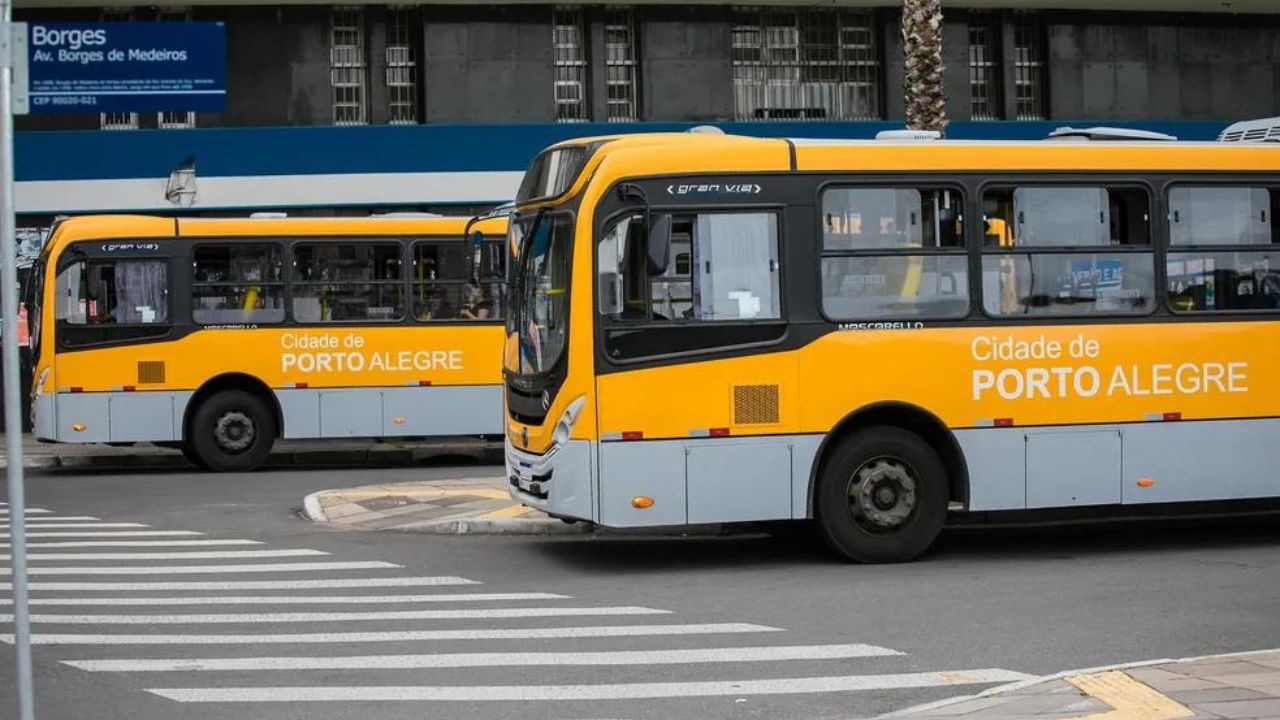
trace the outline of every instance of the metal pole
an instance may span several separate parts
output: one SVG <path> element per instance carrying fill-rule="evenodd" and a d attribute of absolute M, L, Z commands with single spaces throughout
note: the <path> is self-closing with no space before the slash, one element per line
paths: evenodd
<path fill-rule="evenodd" d="M 0 21 L 7 40 L 4 50 L 8 55 L 0 65 L 0 292 L 3 296 L 0 310 L 3 314 L 2 334 L 3 392 L 7 463 L 6 469 L 10 522 L 12 570 L 11 575 L 19 720 L 34 720 L 34 707 L 28 605 L 25 523 L 25 493 L 23 473 L 20 370 L 19 363 L 16 252 L 15 241 L 14 143 L 12 94 L 13 70 L 12 8 L 10 0 L 0 0 Z"/>

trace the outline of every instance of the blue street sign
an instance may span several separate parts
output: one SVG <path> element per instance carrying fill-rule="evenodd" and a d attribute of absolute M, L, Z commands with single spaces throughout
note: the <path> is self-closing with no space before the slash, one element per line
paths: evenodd
<path fill-rule="evenodd" d="M 163 111 L 222 111 L 225 103 L 225 25 L 220 22 L 113 22 L 97 23 L 53 22 L 28 24 L 28 63 L 30 110 L 31 114 Z"/>

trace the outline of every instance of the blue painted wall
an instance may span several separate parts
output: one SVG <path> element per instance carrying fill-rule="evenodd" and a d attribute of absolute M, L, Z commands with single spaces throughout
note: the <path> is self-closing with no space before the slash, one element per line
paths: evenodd
<path fill-rule="evenodd" d="M 174 167 L 193 157 L 198 176 L 298 175 L 351 173 L 503 171 L 522 170 L 535 153 L 550 144 L 573 137 L 630 132 L 684 131 L 694 123 L 636 123 L 622 124 L 421 125 L 407 126 L 239 128 L 117 131 L 43 131 L 16 134 L 16 180 L 35 181 L 166 177 Z M 1186 140 L 1213 140 L 1228 122 L 1105 122 L 1077 121 L 1007 122 L 958 122 L 950 124 L 947 136 L 954 139 L 1043 139 L 1051 130 L 1066 125 L 1078 127 L 1100 124 L 1153 130 L 1172 134 Z M 726 132 L 752 136 L 871 139 L 878 131 L 903 127 L 895 122 L 780 122 L 776 123 L 719 123 Z"/>

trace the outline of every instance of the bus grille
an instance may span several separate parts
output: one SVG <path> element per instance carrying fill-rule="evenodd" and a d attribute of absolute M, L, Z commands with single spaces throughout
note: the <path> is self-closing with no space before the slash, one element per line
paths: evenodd
<path fill-rule="evenodd" d="M 734 387 L 734 424 L 769 424 L 779 422 L 779 394 L 777 385 L 740 385 Z"/>
<path fill-rule="evenodd" d="M 157 384 L 165 382 L 165 363 L 162 361 L 139 361 L 137 369 L 137 378 L 138 384 Z"/>

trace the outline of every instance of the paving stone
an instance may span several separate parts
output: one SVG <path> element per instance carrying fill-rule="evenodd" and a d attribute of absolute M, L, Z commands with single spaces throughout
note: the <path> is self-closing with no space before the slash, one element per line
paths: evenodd
<path fill-rule="evenodd" d="M 1150 681 L 1145 683 L 1157 691 L 1164 693 L 1196 690 L 1219 689 L 1228 686 L 1220 682 L 1196 677 L 1186 677 L 1181 679 L 1157 680 Z"/>
<path fill-rule="evenodd" d="M 1205 679 L 1236 687 L 1251 688 L 1258 686 L 1268 686 L 1280 684 L 1280 670 L 1271 670 L 1270 672 L 1256 673 L 1242 673 L 1226 675 L 1208 676 Z"/>
<path fill-rule="evenodd" d="M 1015 696 L 1015 700 L 1000 707 L 1003 713 L 1018 715 L 1038 715 L 1044 713 L 1063 713 L 1080 712 L 1082 704 L 1086 713 L 1096 711 L 1103 712 L 1112 709 L 1109 705 L 1096 699 L 1085 697 L 1075 697 L 1064 694 L 1050 694 L 1048 695 L 1022 696 Z"/>
<path fill-rule="evenodd" d="M 1180 665 L 1179 672 L 1185 675 L 1205 678 L 1233 674 L 1256 673 L 1268 672 L 1275 669 L 1243 660 L 1218 660 L 1194 661 L 1193 662 Z"/>
<path fill-rule="evenodd" d="M 1280 698 L 1259 700 L 1248 700 L 1212 703 L 1197 703 L 1192 706 L 1196 711 L 1210 713 L 1229 718 L 1280 718 Z"/>
<path fill-rule="evenodd" d="M 1135 679 L 1148 684 L 1153 682 L 1185 680 L 1189 676 L 1170 669 L 1179 666 L 1142 667 L 1129 669 L 1124 671 L 1129 675 Z"/>
<path fill-rule="evenodd" d="M 1009 694 L 1022 695 L 1070 694 L 1081 696 L 1085 696 L 1079 689 L 1064 680 L 1055 680 L 1046 683 L 1042 683 L 1033 685 L 1013 691 Z"/>
<path fill-rule="evenodd" d="M 1213 689 L 1195 690 L 1168 693 L 1169 697 L 1182 704 L 1186 705 L 1197 703 L 1222 702 L 1244 700 L 1267 699 L 1268 695 L 1256 690 L 1235 687 Z"/>
<path fill-rule="evenodd" d="M 356 502 L 360 505 L 371 511 L 382 510 L 389 510 L 414 505 L 420 503 L 416 499 L 403 495 L 386 495 Z"/>
<path fill-rule="evenodd" d="M 1008 696 L 997 695 L 987 697 L 975 698 L 961 702 L 947 705 L 927 711 L 927 714 L 919 717 L 938 717 L 955 718 L 979 711 L 1007 704 L 1015 700 L 1016 696 Z"/>

